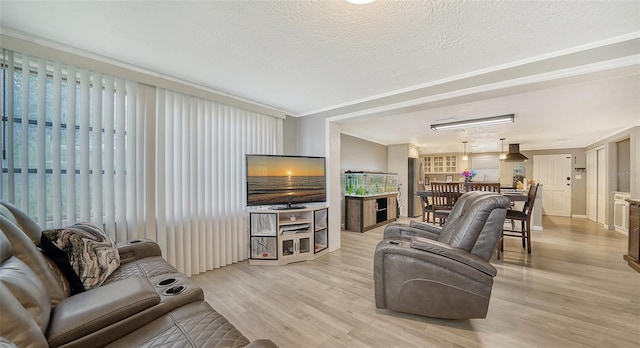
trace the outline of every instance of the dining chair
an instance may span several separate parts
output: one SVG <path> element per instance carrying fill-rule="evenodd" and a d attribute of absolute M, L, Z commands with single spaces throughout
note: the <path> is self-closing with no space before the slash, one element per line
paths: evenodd
<path fill-rule="evenodd" d="M 464 184 L 464 188 L 465 192 L 476 191 L 484 191 L 495 192 L 500 193 L 501 185 L 499 182 L 465 182 Z"/>
<path fill-rule="evenodd" d="M 429 197 L 425 196 L 421 196 L 422 217 L 422 221 L 425 222 L 430 222 L 430 215 L 432 214 L 433 208 L 432 204 L 429 201 Z M 419 191 L 426 191 L 426 186 L 424 182 L 425 181 L 418 181 L 418 185 Z"/>
<path fill-rule="evenodd" d="M 431 182 L 432 200 L 432 209 L 434 221 L 434 224 L 437 217 L 438 221 L 441 226 L 445 221 L 452 209 L 457 199 L 462 195 L 460 183 L 444 182 Z"/>
<path fill-rule="evenodd" d="M 527 253 L 531 254 L 531 223 L 532 213 L 539 185 L 540 184 L 530 185 L 527 197 L 527 201 L 525 202 L 522 211 L 511 209 L 507 210 L 506 220 L 511 220 L 512 229 L 508 230 L 503 230 L 503 236 L 500 241 L 500 251 L 504 251 L 504 243 L 503 239 L 505 236 L 512 237 L 518 237 L 522 239 L 522 246 L 527 248 Z M 515 230 L 514 225 L 514 221 L 521 221 L 521 230 Z"/>

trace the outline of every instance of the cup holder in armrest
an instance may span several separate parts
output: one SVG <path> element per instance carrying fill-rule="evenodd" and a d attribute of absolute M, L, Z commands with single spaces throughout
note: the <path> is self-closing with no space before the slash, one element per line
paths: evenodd
<path fill-rule="evenodd" d="M 169 286 L 174 284 L 179 280 L 175 278 L 167 278 L 162 280 L 157 283 L 156 284 L 157 287 L 162 287 Z"/>
<path fill-rule="evenodd" d="M 171 287 L 163 291 L 163 294 L 166 295 L 175 295 L 179 294 L 185 290 L 186 288 L 186 286 L 182 285 L 176 285 L 178 286 Z"/>
<path fill-rule="evenodd" d="M 144 242 L 144 240 L 140 239 L 135 239 L 137 240 L 131 240 L 127 242 L 130 244 L 135 244 Z"/>

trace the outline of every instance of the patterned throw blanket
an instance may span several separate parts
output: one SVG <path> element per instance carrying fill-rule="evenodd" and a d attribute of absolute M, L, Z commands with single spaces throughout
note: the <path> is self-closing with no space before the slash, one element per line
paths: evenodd
<path fill-rule="evenodd" d="M 51 258 L 65 275 L 70 283 L 72 295 L 77 293 L 100 286 L 110 274 L 120 266 L 120 258 L 115 242 L 99 228 L 87 223 L 78 223 L 70 227 L 43 231 L 41 246 L 45 254 Z"/>

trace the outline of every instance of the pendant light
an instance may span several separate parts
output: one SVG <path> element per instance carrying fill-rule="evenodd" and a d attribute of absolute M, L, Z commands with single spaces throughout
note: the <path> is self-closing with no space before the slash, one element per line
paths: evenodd
<path fill-rule="evenodd" d="M 506 158 L 506 154 L 504 152 L 504 142 L 505 138 L 500 138 L 501 142 L 501 152 L 499 156 L 500 161 L 501 160 L 505 160 Z"/>
<path fill-rule="evenodd" d="M 467 161 L 468 159 L 468 155 L 466 153 L 466 147 L 467 141 L 463 141 L 464 147 L 462 159 L 463 161 Z"/>

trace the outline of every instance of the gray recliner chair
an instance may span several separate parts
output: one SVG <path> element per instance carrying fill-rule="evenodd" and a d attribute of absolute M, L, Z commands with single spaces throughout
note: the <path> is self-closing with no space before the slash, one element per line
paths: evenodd
<path fill-rule="evenodd" d="M 451 319 L 486 318 L 493 282 L 496 270 L 489 262 L 499 240 L 510 200 L 496 193 L 488 192 L 470 192 L 463 195 L 454 207 L 450 216 L 442 229 L 424 224 L 411 226 L 395 224 L 389 226 L 385 231 L 385 238 L 377 245 L 374 258 L 374 274 L 376 308 L 433 317 Z"/>

